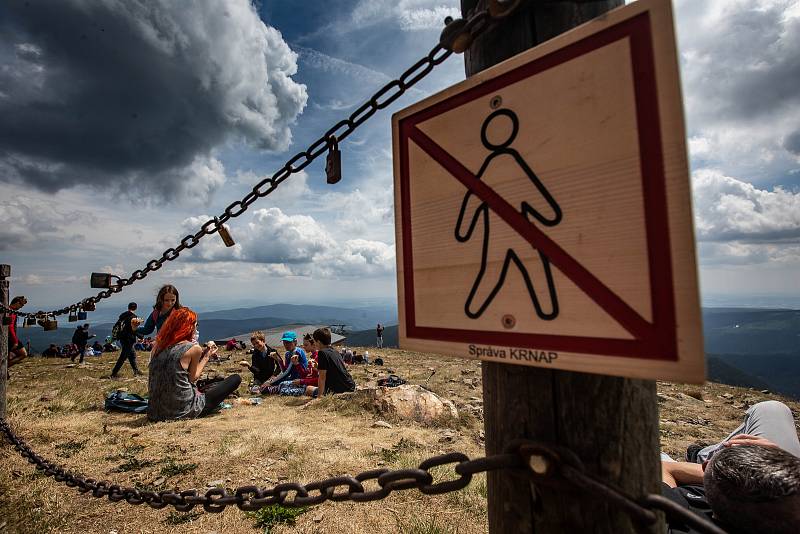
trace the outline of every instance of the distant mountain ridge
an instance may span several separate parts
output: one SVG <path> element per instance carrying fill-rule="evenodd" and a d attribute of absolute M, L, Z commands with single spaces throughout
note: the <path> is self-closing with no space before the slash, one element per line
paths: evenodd
<path fill-rule="evenodd" d="M 349 330 L 356 331 L 374 328 L 378 323 L 385 324 L 397 324 L 397 312 L 395 307 L 389 306 L 371 306 L 355 308 L 342 308 L 330 306 L 301 305 L 289 304 L 273 304 L 249 308 L 239 308 L 200 313 L 199 317 L 204 320 L 215 319 L 231 320 L 236 319 L 247 319 L 257 317 L 278 317 L 285 318 L 290 322 L 300 322 L 308 324 L 346 324 Z"/>
<path fill-rule="evenodd" d="M 800 399 L 800 310 L 784 310 L 741 308 L 703 308 L 705 349 L 707 357 L 709 379 L 728 384 L 770 390 Z M 201 340 L 220 339 L 246 332 L 289 324 L 347 324 L 347 345 L 368 347 L 375 346 L 375 327 L 378 322 L 384 325 L 384 347 L 398 347 L 397 311 L 393 306 L 369 306 L 354 308 L 342 308 L 331 306 L 273 304 L 249 308 L 238 308 L 199 313 L 199 325 Z M 69 342 L 78 323 L 68 323 L 61 317 L 57 331 L 44 332 L 40 327 L 24 328 L 18 326 L 18 334 L 23 343 L 30 340 L 34 353 L 40 353 L 50 343 L 64 344 Z M 103 339 L 110 334 L 113 323 L 92 324 L 90 315 L 91 332 Z"/>

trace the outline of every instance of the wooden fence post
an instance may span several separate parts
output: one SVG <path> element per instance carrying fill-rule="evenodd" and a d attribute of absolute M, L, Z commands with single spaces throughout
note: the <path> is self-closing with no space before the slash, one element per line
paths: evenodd
<path fill-rule="evenodd" d="M 2 326 L 0 329 L 0 418 L 6 418 L 6 395 L 7 385 L 8 355 L 8 326 Z M 0 303 L 7 307 L 9 303 L 9 282 L 7 278 L 11 275 L 11 267 L 7 264 L 0 264 Z"/>
<path fill-rule="evenodd" d="M 488 455 L 500 453 L 508 442 L 519 437 L 554 443 L 569 449 L 581 459 L 587 471 L 635 496 L 660 490 L 658 411 L 655 382 L 485 362 L 482 363 L 486 450 Z M 582 492 L 552 491 L 542 487 L 536 491 L 530 483 L 501 471 L 495 471 L 488 474 L 489 523 L 490 533 L 637 532 L 635 526 L 622 510 Z M 465 69 L 468 77 L 622 4 L 624 0 L 600 0 L 593 2 L 553 2 L 534 0 L 504 21 L 499 31 L 488 32 L 475 41 L 465 55 Z M 471 8 L 485 6 L 489 0 L 461 0 L 464 16 Z M 652 532 L 663 531 L 663 524 L 652 526 Z"/>

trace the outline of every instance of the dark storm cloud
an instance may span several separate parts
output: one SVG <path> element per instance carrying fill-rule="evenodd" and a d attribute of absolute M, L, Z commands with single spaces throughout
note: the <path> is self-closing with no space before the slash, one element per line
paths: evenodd
<path fill-rule="evenodd" d="M 743 5 L 723 4 L 719 18 L 714 20 L 713 28 L 703 26 L 699 21 L 705 20 L 703 11 L 713 9 L 709 3 L 693 3 L 697 12 L 685 13 L 683 19 L 692 28 L 684 28 L 684 75 L 688 91 L 696 104 L 694 112 L 710 119 L 749 119 L 761 116 L 770 116 L 800 103 L 800 53 L 800 18 L 787 17 L 788 2 L 760 5 Z M 689 20 L 690 13 L 694 20 Z"/>
<path fill-rule="evenodd" d="M 785 138 L 783 146 L 788 151 L 800 157 L 800 130 L 796 130 L 790 134 Z"/>
<path fill-rule="evenodd" d="M 209 194 L 224 181 L 224 169 L 211 155 L 212 149 L 233 135 L 261 149 L 284 149 L 291 139 L 289 127 L 306 103 L 305 87 L 292 81 L 296 58 L 276 30 L 264 26 L 248 1 L 183 3 L 160 0 L 132 2 L 112 0 L 88 2 L 61 0 L 54 2 L 14 2 L 5 6 L 0 26 L 0 179 L 26 183 L 49 192 L 81 184 L 132 190 L 158 196 L 173 196 L 190 189 L 195 197 Z"/>

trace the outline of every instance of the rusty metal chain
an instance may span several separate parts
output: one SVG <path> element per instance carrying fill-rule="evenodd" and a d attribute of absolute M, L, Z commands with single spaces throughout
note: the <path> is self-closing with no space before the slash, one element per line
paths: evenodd
<path fill-rule="evenodd" d="M 125 287 L 145 278 L 150 273 L 158 270 L 167 262 L 176 260 L 182 252 L 197 246 L 203 237 L 216 233 L 223 224 L 245 212 L 255 201 L 272 193 L 278 186 L 292 175 L 301 171 L 327 151 L 334 142 L 341 142 L 377 112 L 389 106 L 454 53 L 462 53 L 475 38 L 498 23 L 518 8 L 526 0 L 492 0 L 486 8 L 469 14 L 468 19 L 447 20 L 439 41 L 428 54 L 417 61 L 397 78 L 386 84 L 347 117 L 330 128 L 307 148 L 291 157 L 280 170 L 256 184 L 243 198 L 228 205 L 220 215 L 205 222 L 196 233 L 185 236 L 177 246 L 166 249 L 160 257 L 149 260 L 144 268 L 135 270 L 126 278 L 122 277 L 113 285 L 107 289 L 64 308 L 48 311 L 20 312 L 0 304 L 0 313 L 13 314 L 23 317 L 31 316 L 42 318 L 76 312 L 84 308 L 85 303 L 92 305 L 121 291 Z"/>
<path fill-rule="evenodd" d="M 336 502 L 346 501 L 366 502 L 384 499 L 392 492 L 415 489 L 428 496 L 458 491 L 466 487 L 475 474 L 504 469 L 526 474 L 536 485 L 557 487 L 567 485 L 608 501 L 621 508 L 642 530 L 658 521 L 656 511 L 664 512 L 670 519 L 676 519 L 705 534 L 727 534 L 719 526 L 660 495 L 650 494 L 637 499 L 587 473 L 576 456 L 565 448 L 526 440 L 518 440 L 510 443 L 502 454 L 472 459 L 459 451 L 431 457 L 414 468 L 391 470 L 382 468 L 365 471 L 355 476 L 344 475 L 304 484 L 289 482 L 266 488 L 250 485 L 231 490 L 216 487 L 203 491 L 192 489 L 186 490 L 144 491 L 74 474 L 36 454 L 24 440 L 16 435 L 6 421 L 0 417 L 0 430 L 19 453 L 39 470 L 81 493 L 88 493 L 97 498 L 107 497 L 112 502 L 124 501 L 133 505 L 145 504 L 157 510 L 172 505 L 177 511 L 186 512 L 200 504 L 207 512 L 217 513 L 232 505 L 246 511 L 253 511 L 274 504 L 290 507 L 317 505 L 329 500 Z M 431 472 L 434 468 L 451 465 L 454 477 L 435 483 Z M 368 489 L 366 483 L 373 481 L 376 488 Z"/>
<path fill-rule="evenodd" d="M 199 505 L 211 513 L 222 512 L 226 506 L 236 506 L 242 510 L 252 511 L 275 504 L 291 507 L 317 505 L 329 500 L 336 502 L 344 501 L 365 502 L 385 499 L 391 492 L 417 488 L 425 495 L 434 495 L 457 491 L 466 487 L 474 474 L 500 469 L 523 469 L 526 464 L 524 458 L 518 454 L 506 454 L 472 460 L 462 453 L 455 452 L 432 457 L 424 461 L 416 468 L 393 470 L 384 468 L 369 470 L 354 476 L 344 475 L 304 484 L 289 482 L 266 488 L 250 485 L 231 490 L 217 487 L 201 491 L 196 489 L 153 492 L 140 490 L 90 478 L 70 472 L 35 453 L 24 440 L 16 435 L 4 419 L 0 419 L 0 430 L 19 453 L 39 470 L 81 493 L 87 493 L 97 498 L 107 497 L 112 502 L 125 501 L 133 505 L 145 504 L 157 510 L 171 505 L 178 511 L 186 512 Z M 450 465 L 455 476 L 447 480 L 435 482 L 431 470 L 437 467 Z"/>

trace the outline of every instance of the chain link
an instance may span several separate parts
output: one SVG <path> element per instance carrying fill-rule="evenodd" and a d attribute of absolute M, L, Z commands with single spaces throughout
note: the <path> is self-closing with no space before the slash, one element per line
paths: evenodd
<path fill-rule="evenodd" d="M 76 488 L 78 492 L 98 498 L 106 497 L 112 502 L 125 501 L 133 505 L 145 504 L 156 509 L 172 506 L 179 511 L 189 511 L 198 504 L 211 513 L 222 512 L 226 507 L 234 505 L 243 510 L 252 511 L 274 504 L 292 507 L 317 505 L 329 500 L 336 502 L 346 501 L 365 502 L 383 499 L 394 491 L 418 489 L 425 494 L 433 495 L 460 490 L 467 486 L 474 474 L 499 469 L 524 469 L 525 459 L 517 454 L 501 455 L 502 461 L 486 462 L 487 458 L 472 459 L 461 453 L 451 453 L 433 457 L 421 463 L 418 468 L 394 470 L 378 469 L 363 472 L 355 476 L 338 476 L 305 484 L 294 482 L 281 483 L 271 488 L 262 488 L 254 485 L 240 487 L 232 491 L 217 487 L 201 492 L 196 489 L 162 491 L 157 493 L 100 481 L 70 472 L 35 453 L 25 441 L 16 435 L 4 419 L 0 419 L 0 430 L 21 456 L 43 473 L 68 486 Z M 434 478 L 430 471 L 435 468 L 453 464 L 454 479 L 434 483 Z M 367 489 L 367 481 L 377 483 L 378 489 Z"/>
<path fill-rule="evenodd" d="M 416 468 L 393 470 L 382 468 L 365 471 L 355 476 L 343 475 L 303 484 L 292 482 L 282 483 L 268 489 L 252 485 L 239 487 L 232 492 L 225 488 L 211 488 L 202 493 L 196 489 L 182 490 L 142 491 L 74 474 L 36 454 L 23 439 L 16 435 L 5 420 L 0 417 L 0 430 L 23 458 L 47 475 L 82 493 L 98 498 L 106 497 L 113 502 L 125 501 L 133 505 L 145 504 L 157 510 L 171 505 L 178 511 L 186 512 L 199 505 L 208 512 L 217 513 L 232 505 L 246 511 L 253 511 L 276 503 L 286 507 L 312 506 L 328 501 L 366 502 L 384 499 L 394 491 L 417 489 L 423 494 L 434 495 L 458 491 L 466 487 L 475 474 L 505 469 L 528 475 L 534 484 L 557 488 L 567 486 L 603 499 L 621 508 L 642 529 L 657 522 L 656 510 L 663 512 L 672 520 L 679 520 L 704 534 L 726 534 L 719 526 L 660 495 L 650 494 L 637 499 L 587 473 L 578 458 L 570 451 L 561 447 L 524 440 L 512 441 L 502 454 L 473 459 L 458 451 L 432 457 L 424 461 Z M 435 483 L 431 470 L 449 465 L 452 477 Z M 378 489 L 367 489 L 375 483 Z"/>
<path fill-rule="evenodd" d="M 197 245 L 204 236 L 214 234 L 222 224 L 242 214 L 258 199 L 268 195 L 293 174 L 300 172 L 327 151 L 334 141 L 341 142 L 380 110 L 385 109 L 452 55 L 464 51 L 453 45 L 457 39 L 463 38 L 471 42 L 489 28 L 498 23 L 525 2 L 521 0 L 502 2 L 494 0 L 490 3 L 501 5 L 502 9 L 495 9 L 496 15 L 490 14 L 490 7 L 470 14 L 467 19 L 449 20 L 437 44 L 427 54 L 402 73 L 400 77 L 389 82 L 346 118 L 341 120 L 328 130 L 305 150 L 294 155 L 273 175 L 258 182 L 244 198 L 233 202 L 225 208 L 220 215 L 205 222 L 196 234 L 184 237 L 178 246 L 169 248 L 159 258 L 149 261 L 144 268 L 133 272 L 128 278 L 122 278 L 112 287 L 64 308 L 50 311 L 23 312 L 13 310 L 0 303 L 0 313 L 13 313 L 22 317 L 33 316 L 39 318 L 62 315 L 82 308 L 85 302 L 96 303 L 119 292 L 125 287 L 145 278 L 152 272 L 160 269 L 164 263 L 178 259 L 182 252 Z"/>

